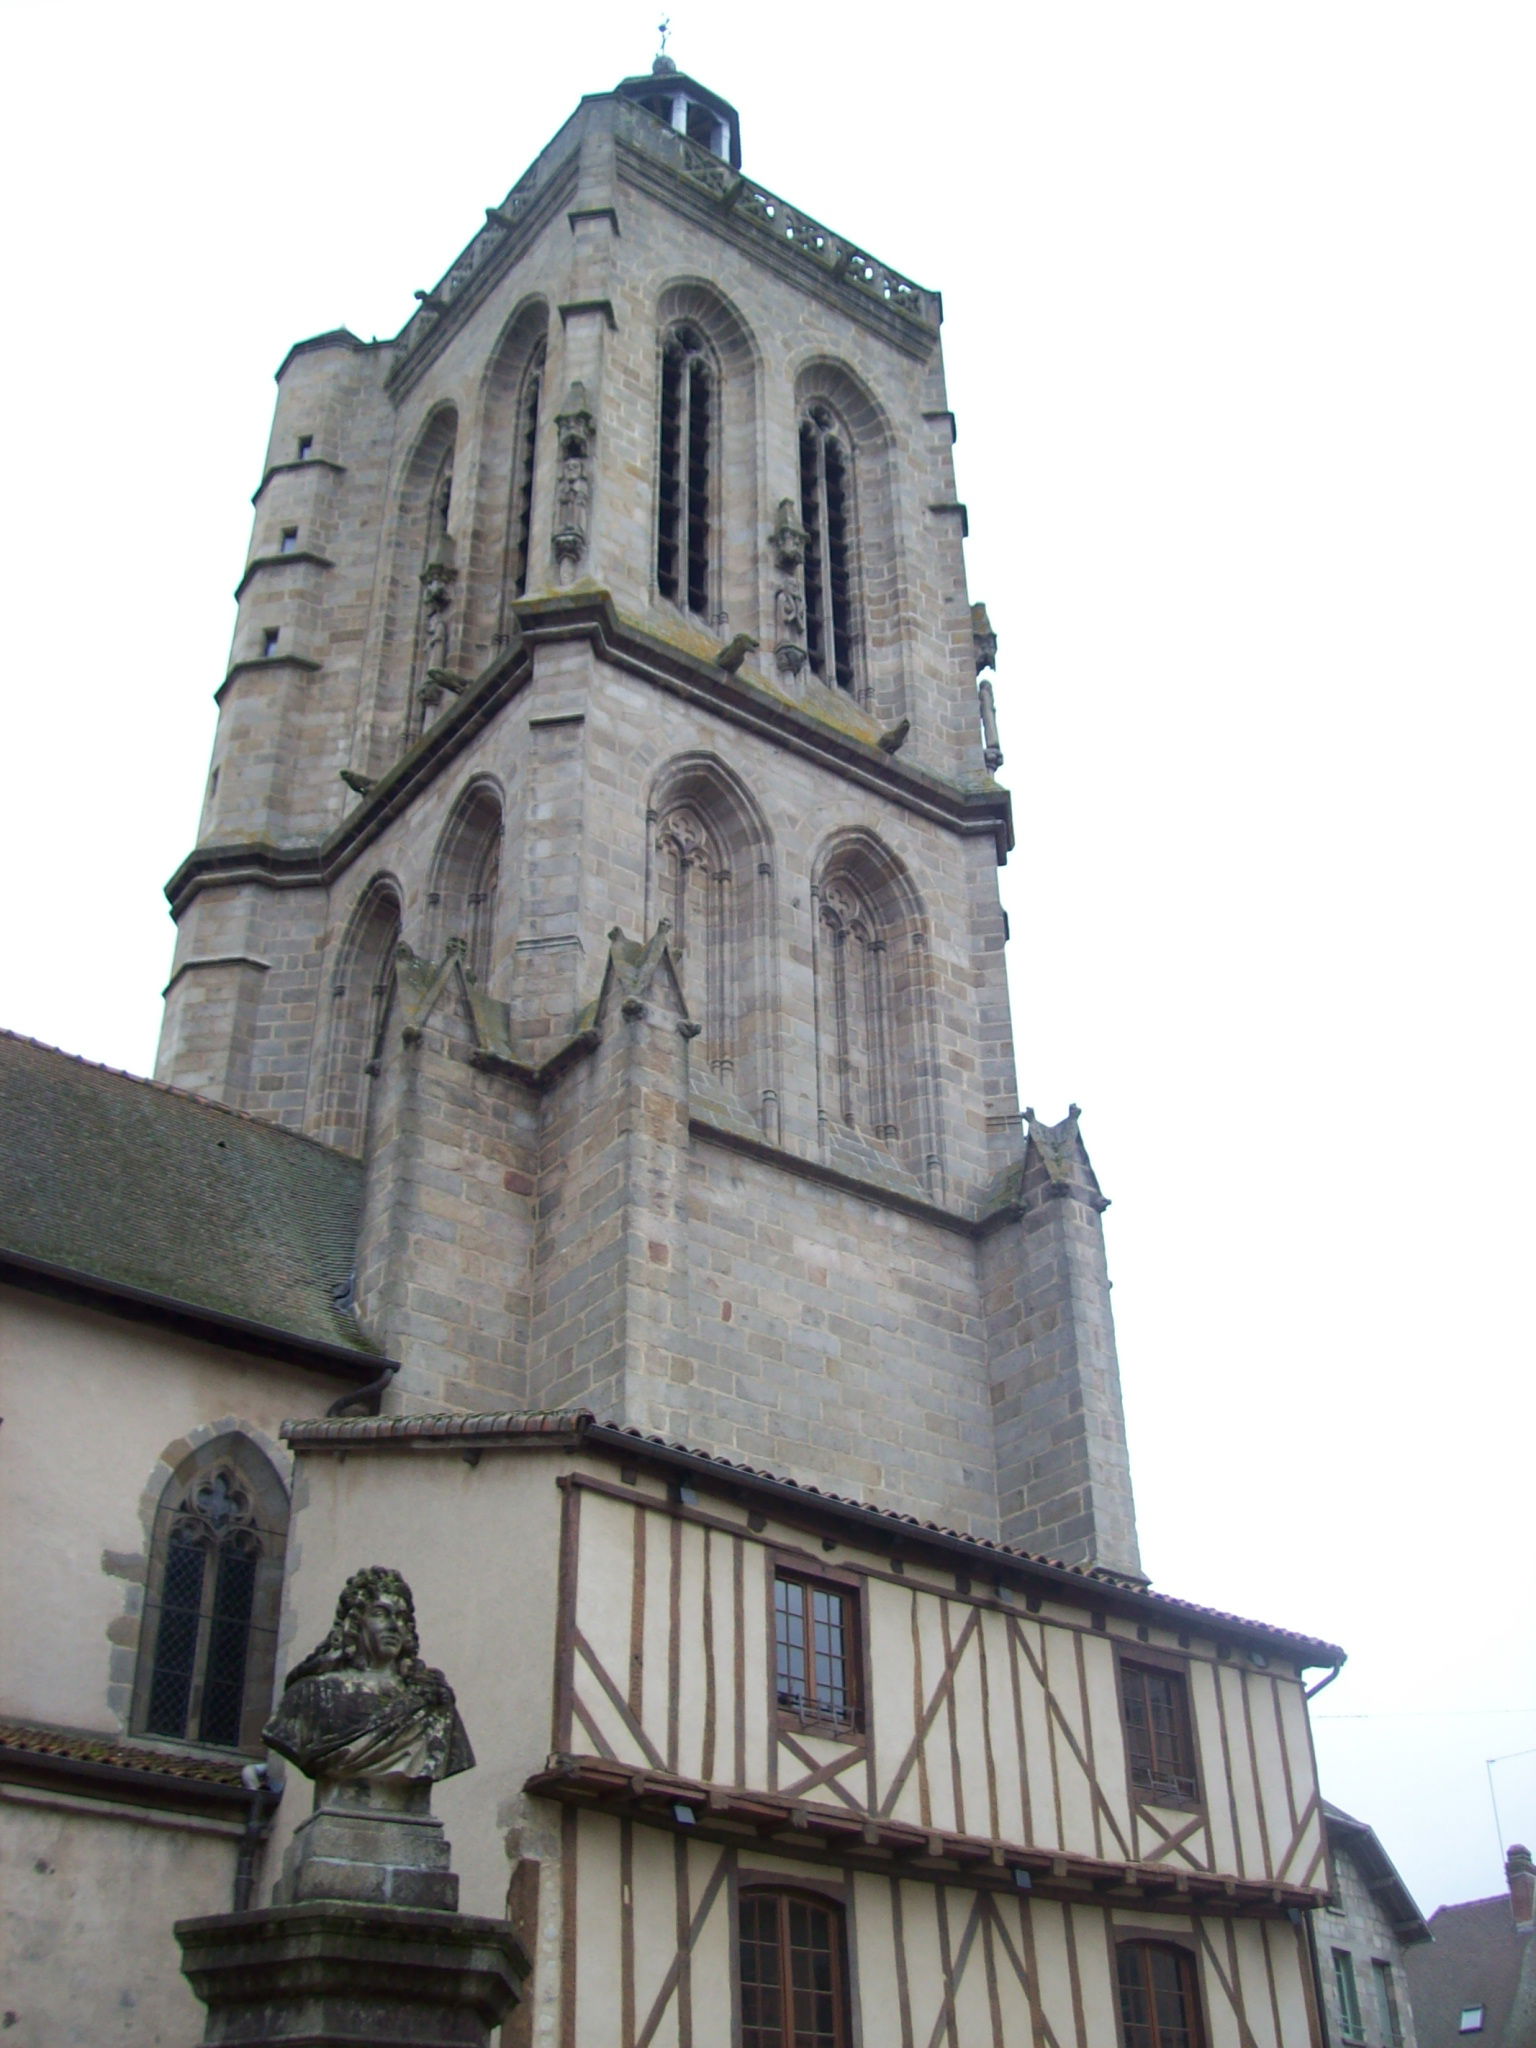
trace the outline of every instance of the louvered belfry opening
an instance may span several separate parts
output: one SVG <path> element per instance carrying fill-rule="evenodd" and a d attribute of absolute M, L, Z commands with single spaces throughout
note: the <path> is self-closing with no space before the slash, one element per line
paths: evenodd
<path fill-rule="evenodd" d="M 805 576 L 807 654 L 812 671 L 824 682 L 852 691 L 856 687 L 851 566 L 850 480 L 847 453 L 833 414 L 824 406 L 813 406 L 800 425 L 801 518 L 807 537 Z"/>
<path fill-rule="evenodd" d="M 512 510 L 512 555 L 509 581 L 513 597 L 527 595 L 538 426 L 546 352 L 542 342 L 529 364 L 520 393 L 514 447 Z"/>
<path fill-rule="evenodd" d="M 712 367 L 697 329 L 682 326 L 675 329 L 664 344 L 662 366 L 657 585 L 661 596 L 702 617 L 709 615 L 714 417 Z"/>

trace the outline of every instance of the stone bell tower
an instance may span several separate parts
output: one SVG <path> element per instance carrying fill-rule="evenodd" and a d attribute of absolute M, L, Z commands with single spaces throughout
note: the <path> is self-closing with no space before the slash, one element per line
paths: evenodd
<path fill-rule="evenodd" d="M 1017 1103 L 996 871 L 1013 842 L 991 702 L 991 627 L 967 596 L 936 297 L 744 175 L 735 110 L 661 58 L 651 73 L 585 99 L 387 343 L 335 331 L 298 344 L 284 360 L 198 844 L 168 888 L 180 930 L 159 1075 L 290 1126 L 366 1161 L 355 1311 L 401 1368 L 392 1402 L 482 1410 L 584 1407 L 836 1491 L 1131 1574 L 1137 1564 L 1096 1184 L 1072 1116 L 1047 1128 Z"/>

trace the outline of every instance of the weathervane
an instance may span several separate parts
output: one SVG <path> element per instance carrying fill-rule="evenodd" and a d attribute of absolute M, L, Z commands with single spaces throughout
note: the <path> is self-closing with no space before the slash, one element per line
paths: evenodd
<path fill-rule="evenodd" d="M 665 55 L 667 43 L 670 31 L 670 15 L 662 19 L 658 26 L 658 32 L 660 39 L 658 55 Z"/>

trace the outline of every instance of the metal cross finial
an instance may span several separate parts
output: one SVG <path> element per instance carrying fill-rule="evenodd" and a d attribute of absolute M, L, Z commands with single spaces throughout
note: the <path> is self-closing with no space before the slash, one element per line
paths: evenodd
<path fill-rule="evenodd" d="M 665 54 L 670 30 L 670 15 L 662 19 L 658 26 L 658 31 L 660 38 L 659 54 Z"/>

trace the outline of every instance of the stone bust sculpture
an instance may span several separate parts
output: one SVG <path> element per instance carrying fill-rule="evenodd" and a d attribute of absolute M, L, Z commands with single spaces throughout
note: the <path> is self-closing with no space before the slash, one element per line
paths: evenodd
<path fill-rule="evenodd" d="M 265 1740 L 312 1779 L 420 1783 L 440 1780 L 473 1767 L 474 1757 L 451 1690 L 441 1673 L 420 1660 L 412 1594 L 398 1571 L 372 1565 L 354 1574 L 342 1589 L 333 1626 L 321 1645 L 289 1673 L 279 1708 L 263 1731 Z"/>

